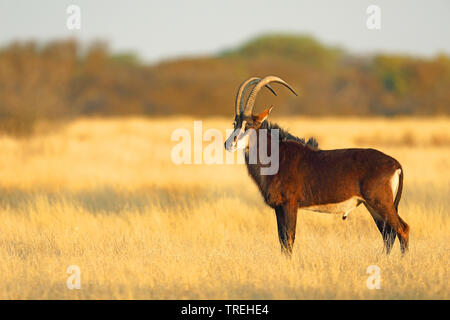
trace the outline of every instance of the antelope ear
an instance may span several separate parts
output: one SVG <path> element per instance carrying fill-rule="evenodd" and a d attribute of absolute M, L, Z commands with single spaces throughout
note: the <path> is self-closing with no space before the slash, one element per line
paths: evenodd
<path fill-rule="evenodd" d="M 261 123 L 266 120 L 270 112 L 272 111 L 273 107 L 272 105 L 271 107 L 270 107 L 265 110 L 260 114 L 258 116 L 258 121 Z"/>

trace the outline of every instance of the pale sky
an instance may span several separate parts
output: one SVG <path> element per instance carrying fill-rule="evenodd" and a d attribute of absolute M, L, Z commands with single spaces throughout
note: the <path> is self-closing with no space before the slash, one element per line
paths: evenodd
<path fill-rule="evenodd" d="M 286 0 L 255 1 L 251 0 L 158 0 L 118 0 L 114 1 L 98 0 L 0 0 L 0 48 L 14 40 L 27 40 L 34 39 L 39 41 L 75 37 L 86 43 L 97 39 L 106 40 L 114 52 L 133 51 L 146 62 L 154 62 L 173 57 L 211 54 L 226 49 L 234 48 L 255 36 L 270 32 L 285 32 L 312 35 L 326 44 L 341 46 L 356 54 L 382 52 L 427 56 L 432 56 L 442 52 L 450 54 L 450 0 L 316 0 L 312 1 Z M 81 30 L 68 30 L 66 26 L 67 15 L 66 10 L 71 3 L 81 7 Z M 381 30 L 368 30 L 366 26 L 367 15 L 366 10 L 371 3 L 381 7 Z"/>

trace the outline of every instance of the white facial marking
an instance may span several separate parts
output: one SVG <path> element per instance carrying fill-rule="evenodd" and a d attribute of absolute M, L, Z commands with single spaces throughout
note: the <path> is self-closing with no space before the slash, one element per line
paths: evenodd
<path fill-rule="evenodd" d="M 236 149 L 244 149 L 247 147 L 249 139 L 248 131 L 245 131 L 245 126 L 246 128 L 247 121 L 243 121 L 242 124 L 239 134 L 237 136 L 235 146 Z"/>
<path fill-rule="evenodd" d="M 239 130 L 239 133 L 237 129 L 234 129 L 233 131 L 227 139 L 226 142 L 226 149 L 231 152 L 234 152 L 237 148 L 237 143 L 239 139 L 240 134 L 242 129 Z M 233 129 L 236 125 L 236 121 L 234 121 L 233 124 Z"/>
<path fill-rule="evenodd" d="M 242 123 L 241 128 L 241 132 L 245 131 L 245 127 L 247 123 L 248 122 L 244 120 Z"/>

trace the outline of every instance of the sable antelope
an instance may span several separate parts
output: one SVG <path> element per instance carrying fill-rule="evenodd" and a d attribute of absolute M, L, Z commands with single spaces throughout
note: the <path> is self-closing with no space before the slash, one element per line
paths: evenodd
<path fill-rule="evenodd" d="M 274 76 L 268 76 L 263 79 L 251 78 L 243 82 L 238 90 L 235 103 L 236 108 L 233 133 L 224 144 L 228 151 L 244 148 L 246 164 L 250 176 L 257 185 L 267 205 L 275 209 L 279 236 L 282 252 L 291 255 L 295 238 L 297 214 L 298 208 L 322 212 L 343 214 L 344 220 L 351 210 L 363 203 L 370 213 L 382 235 L 385 252 L 389 255 L 397 235 L 399 239 L 402 253 L 408 250 L 409 226 L 398 214 L 398 207 L 402 192 L 403 182 L 403 169 L 397 160 L 377 150 L 356 148 L 348 149 L 320 150 L 313 137 L 307 142 L 292 135 L 275 124 L 266 121 L 272 107 L 254 116 L 252 112 L 258 92 L 272 82 L 282 84 L 295 94 L 294 90 L 283 80 Z M 279 129 L 279 163 L 278 172 L 272 175 L 261 175 L 260 170 L 264 166 L 259 159 L 253 164 L 249 162 L 249 150 L 260 147 L 261 133 L 267 135 L 267 148 L 269 152 L 271 133 L 274 129 Z M 248 97 L 244 109 L 243 104 L 245 92 L 251 85 L 255 85 Z M 255 141 L 248 138 L 250 129 L 257 133 Z"/>

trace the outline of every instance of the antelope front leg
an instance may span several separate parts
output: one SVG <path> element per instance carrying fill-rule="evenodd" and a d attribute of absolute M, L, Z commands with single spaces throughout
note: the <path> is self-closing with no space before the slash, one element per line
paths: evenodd
<path fill-rule="evenodd" d="M 281 246 L 281 251 L 288 256 L 291 256 L 295 239 L 296 225 L 298 206 L 297 204 L 284 204 L 286 205 L 279 206 L 275 208 L 276 213 L 278 230 L 279 239 Z"/>

